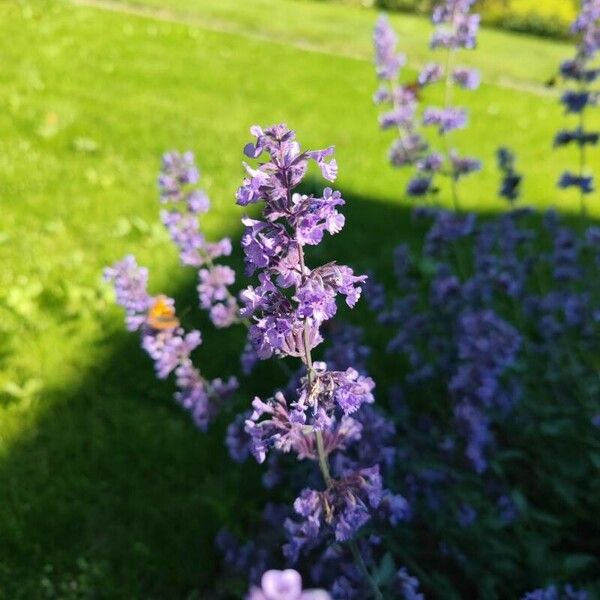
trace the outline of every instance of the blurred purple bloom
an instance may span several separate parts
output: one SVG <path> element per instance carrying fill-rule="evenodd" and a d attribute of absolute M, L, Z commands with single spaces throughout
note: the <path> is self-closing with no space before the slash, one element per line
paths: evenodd
<path fill-rule="evenodd" d="M 245 600 L 331 600 L 330 594 L 323 590 L 302 590 L 302 580 L 300 574 L 296 571 L 292 569 L 287 569 L 282 571 L 272 570 L 266 571 L 261 578 L 261 588 L 253 587 L 247 596 Z"/>

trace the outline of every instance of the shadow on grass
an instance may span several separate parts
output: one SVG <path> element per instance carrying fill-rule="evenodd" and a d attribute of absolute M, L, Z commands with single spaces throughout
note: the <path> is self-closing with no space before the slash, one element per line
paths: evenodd
<path fill-rule="evenodd" d="M 92 369 L 78 389 L 49 391 L 43 402 L 47 408 L 31 433 L 14 444 L 8 457 L 0 462 L 0 482 L 5 522 L 0 523 L 0 598 L 15 600 L 22 598 L 68 597 L 44 592 L 42 581 L 46 564 L 54 567 L 54 585 L 70 581 L 66 574 L 71 572 L 81 587 L 90 586 L 89 598 L 186 598 L 196 589 L 202 599 L 218 598 L 219 562 L 212 540 L 223 525 L 241 533 L 254 523 L 267 495 L 260 486 L 260 468 L 251 462 L 238 466 L 229 459 L 223 443 L 226 422 L 223 417 L 205 434 L 201 434 L 170 399 L 172 387 L 155 381 L 150 361 L 139 348 L 137 335 L 109 334 L 100 342 L 110 347 L 110 359 Z M 426 223 L 412 221 L 410 207 L 381 199 L 375 200 L 346 194 L 346 232 L 310 252 L 313 264 L 333 258 L 352 265 L 358 272 L 375 267 L 379 279 L 392 281 L 392 249 L 402 241 L 417 243 L 426 229 Z M 198 354 L 203 369 L 209 376 L 236 373 L 244 331 L 215 331 L 201 316 L 198 324 L 206 339 Z M 254 394 L 267 394 L 281 381 L 279 371 L 264 364 L 250 381 L 244 382 L 235 402 L 243 408 Z M 175 294 L 179 306 L 195 307 L 195 282 L 191 273 L 187 284 Z M 82 557 L 98 567 L 100 574 L 77 572 L 77 560 Z M 377 369 L 380 390 L 386 389 L 384 369 Z M 360 308 L 352 318 L 360 322 L 368 318 L 365 310 Z"/>

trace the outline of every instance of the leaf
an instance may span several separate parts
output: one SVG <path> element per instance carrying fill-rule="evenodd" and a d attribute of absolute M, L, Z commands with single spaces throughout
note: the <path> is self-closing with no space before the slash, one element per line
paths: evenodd
<path fill-rule="evenodd" d="M 585 569 L 593 564 L 597 561 L 596 557 L 592 555 L 583 553 L 577 554 L 572 554 L 566 557 L 564 561 L 564 565 L 566 570 L 571 572 L 574 571 L 581 571 Z"/>
<path fill-rule="evenodd" d="M 567 419 L 562 419 L 540 424 L 540 429 L 543 434 L 551 436 L 559 436 L 565 433 L 565 431 L 570 427 L 570 423 Z"/>
<path fill-rule="evenodd" d="M 420 272 L 424 275 L 429 277 L 434 276 L 438 269 L 438 264 L 437 262 L 427 258 L 421 258 L 418 263 L 418 268 Z"/>
<path fill-rule="evenodd" d="M 396 572 L 396 567 L 392 555 L 388 552 L 383 557 L 373 576 L 376 583 L 379 585 L 385 586 L 391 582 Z"/>
<path fill-rule="evenodd" d="M 595 468 L 600 470 L 600 453 L 598 452 L 591 452 L 589 456 L 591 461 Z"/>

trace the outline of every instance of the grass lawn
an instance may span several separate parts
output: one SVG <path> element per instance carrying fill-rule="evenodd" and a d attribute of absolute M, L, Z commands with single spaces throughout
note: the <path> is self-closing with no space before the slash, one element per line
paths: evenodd
<path fill-rule="evenodd" d="M 288 0 L 148 0 L 129 4 L 24 0 L 0 3 L 3 58 L 0 74 L 0 203 L 0 491 L 0 599 L 72 597 L 59 589 L 74 582 L 92 598 L 184 598 L 200 588 L 200 598 L 211 598 L 217 567 L 212 538 L 224 523 L 241 529 L 253 518 L 262 500 L 257 466 L 233 466 L 223 448 L 223 422 L 202 436 L 170 402 L 170 385 L 155 385 L 150 366 L 133 337 L 122 332 L 122 316 L 100 281 L 101 268 L 130 251 L 152 269 L 151 289 L 177 296 L 179 308 L 195 308 L 193 273 L 176 269 L 177 258 L 158 222 L 155 180 L 160 155 L 166 148 L 194 149 L 204 174 L 204 184 L 217 209 L 204 221 L 211 234 L 238 236 L 240 211 L 232 200 L 241 175 L 241 152 L 250 124 L 284 121 L 297 130 L 304 145 L 317 148 L 335 143 L 340 167 L 339 185 L 349 200 L 347 232 L 327 248 L 361 269 L 374 264 L 384 273 L 394 244 L 419 234 L 407 226 L 409 205 L 402 196 L 406 178 L 386 165 L 388 137 L 378 132 L 371 99 L 375 83 L 370 57 L 370 38 L 375 12 L 334 5 Z M 552 133 L 564 123 L 556 95 L 542 85 L 570 49 L 559 44 L 493 31 L 483 32 L 479 52 L 465 55 L 463 62 L 480 66 L 486 82 L 478 93 L 463 96 L 472 109 L 470 134 L 456 134 L 457 146 L 484 159 L 488 170 L 464 186 L 465 207 L 484 212 L 499 210 L 493 152 L 500 143 L 515 147 L 527 177 L 525 193 L 529 203 L 575 211 L 578 199 L 555 193 L 554 183 L 565 164 L 576 164 L 574 152 L 551 150 Z M 197 356 L 209 376 L 233 371 L 241 345 L 240 332 L 216 333 L 201 319 L 207 343 Z M 417 65 L 425 63 L 429 23 L 416 17 L 395 16 L 403 45 Z M 242 390 L 239 401 L 272 388 L 268 368 Z M 594 216 L 600 215 L 598 196 L 593 195 Z"/>

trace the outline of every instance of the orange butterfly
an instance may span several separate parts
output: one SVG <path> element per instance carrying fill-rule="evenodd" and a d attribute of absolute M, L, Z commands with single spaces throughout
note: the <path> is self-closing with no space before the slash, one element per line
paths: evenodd
<path fill-rule="evenodd" d="M 155 300 L 153 304 L 148 311 L 146 319 L 146 323 L 152 328 L 156 330 L 168 330 L 177 328 L 180 324 L 180 323 L 175 314 L 175 310 L 167 297 L 163 295 L 159 295 Z"/>

